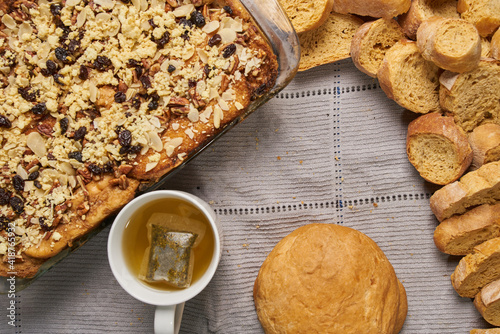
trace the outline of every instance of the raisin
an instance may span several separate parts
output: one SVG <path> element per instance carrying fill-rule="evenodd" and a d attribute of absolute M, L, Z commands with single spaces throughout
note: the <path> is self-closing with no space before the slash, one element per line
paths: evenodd
<path fill-rule="evenodd" d="M 54 80 L 57 84 L 61 85 L 65 85 L 64 84 L 61 80 L 60 82 L 60 79 L 65 78 L 60 74 L 57 73 L 53 75 Z"/>
<path fill-rule="evenodd" d="M 68 118 L 64 117 L 59 121 L 61 130 L 61 134 L 65 134 L 68 128 L 69 122 Z"/>
<path fill-rule="evenodd" d="M 156 92 L 155 92 L 151 94 L 150 97 L 153 101 L 159 101 L 160 97 Z"/>
<path fill-rule="evenodd" d="M 220 35 L 219 34 L 215 34 L 209 39 L 208 44 L 211 48 L 212 47 L 219 44 L 220 43 L 222 39 Z"/>
<path fill-rule="evenodd" d="M 193 22 L 192 22 L 189 20 L 188 20 L 184 17 L 180 19 L 179 24 L 185 27 L 187 27 L 192 28 L 193 26 Z"/>
<path fill-rule="evenodd" d="M 124 130 L 120 132 L 118 136 L 119 142 L 121 146 L 130 146 L 131 144 L 132 139 L 132 135 L 130 131 L 128 130 Z"/>
<path fill-rule="evenodd" d="M 37 180 L 34 180 L 34 185 L 37 189 L 41 189 L 42 187 L 41 183 Z"/>
<path fill-rule="evenodd" d="M 110 59 L 108 57 L 104 56 L 97 56 L 96 60 L 93 62 L 95 68 L 100 71 L 105 71 L 109 69 L 112 65 L 112 63 Z"/>
<path fill-rule="evenodd" d="M 47 110 L 46 103 L 44 102 L 36 104 L 30 111 L 34 114 L 37 115 L 41 115 L 45 113 Z"/>
<path fill-rule="evenodd" d="M 74 138 L 74 140 L 80 140 L 84 139 L 85 136 L 87 132 L 87 128 L 84 126 L 81 127 L 75 131 Z"/>
<path fill-rule="evenodd" d="M 148 109 L 149 111 L 154 110 L 156 110 L 157 109 L 159 105 L 158 101 L 153 100 L 151 101 L 150 101 L 148 105 Z"/>
<path fill-rule="evenodd" d="M 9 119 L 5 116 L 4 115 L 0 115 L 0 128 L 11 128 L 12 124 Z"/>
<path fill-rule="evenodd" d="M 34 171 L 34 172 L 29 174 L 28 179 L 29 181 L 33 181 L 39 177 L 39 173 L 38 171 Z"/>
<path fill-rule="evenodd" d="M 74 54 L 80 47 L 80 41 L 75 39 L 74 39 L 70 41 L 68 45 L 68 51 L 72 54 Z"/>
<path fill-rule="evenodd" d="M 176 69 L 176 67 L 175 66 L 170 64 L 167 69 L 168 72 L 171 73 L 175 71 Z"/>
<path fill-rule="evenodd" d="M 134 97 L 132 100 L 132 107 L 136 109 L 139 109 L 141 105 L 141 102 L 139 98 L 138 97 Z"/>
<path fill-rule="evenodd" d="M 39 217 L 39 224 L 42 230 L 46 232 L 50 230 L 50 228 L 47 223 L 45 218 L 43 217 Z"/>
<path fill-rule="evenodd" d="M 79 74 L 78 77 L 82 80 L 84 81 L 88 79 L 89 75 L 89 72 L 87 67 L 83 65 L 81 65 L 79 70 Z"/>
<path fill-rule="evenodd" d="M 223 7 L 223 10 L 230 15 L 234 14 L 233 13 L 233 11 L 231 7 L 227 5 Z"/>
<path fill-rule="evenodd" d="M 113 166 L 111 161 L 109 161 L 103 166 L 102 171 L 104 173 L 113 173 Z"/>
<path fill-rule="evenodd" d="M 203 14 L 198 11 L 195 11 L 191 13 L 190 21 L 199 28 L 202 28 L 204 25 L 205 27 L 206 22 L 204 17 Z"/>
<path fill-rule="evenodd" d="M 5 205 L 9 203 L 10 198 L 12 194 L 11 192 L 2 188 L 0 188 L 0 205 Z"/>
<path fill-rule="evenodd" d="M 187 30 L 183 32 L 180 37 L 184 39 L 185 41 L 189 41 L 190 40 L 189 31 Z"/>
<path fill-rule="evenodd" d="M 134 145 L 129 147 L 128 153 L 133 154 L 137 154 L 142 150 L 142 146 L 140 145 Z"/>
<path fill-rule="evenodd" d="M 234 44 L 230 44 L 224 48 L 223 51 L 223 56 L 224 58 L 228 58 L 235 53 L 236 49 L 236 45 Z"/>
<path fill-rule="evenodd" d="M 204 67 L 204 74 L 208 77 L 210 73 L 211 70 L 208 64 L 207 63 Z"/>
<path fill-rule="evenodd" d="M 71 152 L 68 154 L 68 158 L 77 160 L 79 162 L 83 162 L 83 160 L 82 153 L 79 151 L 73 151 L 75 152 Z"/>
<path fill-rule="evenodd" d="M 115 93 L 114 97 L 114 101 L 118 103 L 122 103 L 126 101 L 126 94 L 122 92 L 119 91 Z"/>
<path fill-rule="evenodd" d="M 168 43 L 170 39 L 170 35 L 168 31 L 166 31 L 162 36 L 160 39 L 156 40 L 155 39 L 155 43 L 159 46 L 158 47 L 162 48 L 164 45 Z"/>
<path fill-rule="evenodd" d="M 58 4 L 51 4 L 50 7 L 50 12 L 51 12 L 53 16 L 60 16 L 61 13 L 60 12 L 62 8 L 62 5 L 57 3 Z"/>
<path fill-rule="evenodd" d="M 57 64 L 53 61 L 51 60 L 47 60 L 46 65 L 48 72 L 51 75 L 53 75 L 57 73 L 58 68 Z"/>
<path fill-rule="evenodd" d="M 141 66 L 142 64 L 141 62 L 134 59 L 129 59 L 128 61 L 128 65 L 132 67 Z"/>
<path fill-rule="evenodd" d="M 71 62 L 71 58 L 70 58 L 67 50 L 61 47 L 57 47 L 55 50 L 55 55 L 57 59 L 66 64 L 67 63 Z"/>
<path fill-rule="evenodd" d="M 119 154 L 122 155 L 127 154 L 130 150 L 130 146 L 122 146 L 119 151 Z"/>
<path fill-rule="evenodd" d="M 152 18 L 153 19 L 149 19 L 148 22 L 152 28 L 157 28 L 158 26 L 154 23 L 154 19 Z"/>
<path fill-rule="evenodd" d="M 15 190 L 20 191 L 24 191 L 25 182 L 23 178 L 21 176 L 17 175 L 15 175 L 12 179 L 12 183 Z"/>
<path fill-rule="evenodd" d="M 41 68 L 40 72 L 43 76 L 47 77 L 51 76 L 51 75 L 48 70 L 47 68 Z"/>
<path fill-rule="evenodd" d="M 97 165 L 92 163 L 88 165 L 88 168 L 93 174 L 98 175 L 102 174 L 102 168 Z"/>
<path fill-rule="evenodd" d="M 36 91 L 32 91 L 30 86 L 26 86 L 28 87 L 18 88 L 18 92 L 26 101 L 31 102 L 35 102 L 37 97 L 37 93 Z"/>
<path fill-rule="evenodd" d="M 10 221 L 6 216 L 2 215 L 1 217 L 0 215 L 0 231 L 3 230 L 5 230 L 9 225 Z"/>
<path fill-rule="evenodd" d="M 22 199 L 16 196 L 14 196 L 10 198 L 9 202 L 15 213 L 16 212 L 18 214 L 22 213 L 24 210 L 24 203 Z"/>
<path fill-rule="evenodd" d="M 142 76 L 143 72 L 143 68 L 142 66 L 138 66 L 134 69 L 136 73 L 136 75 L 139 79 Z"/>
<path fill-rule="evenodd" d="M 197 83 L 194 79 L 189 79 L 188 82 L 188 86 L 189 88 L 193 88 L 196 87 Z"/>
<path fill-rule="evenodd" d="M 140 79 L 141 82 L 144 88 L 147 89 L 151 87 L 151 82 L 149 77 L 147 76 L 142 76 Z"/>

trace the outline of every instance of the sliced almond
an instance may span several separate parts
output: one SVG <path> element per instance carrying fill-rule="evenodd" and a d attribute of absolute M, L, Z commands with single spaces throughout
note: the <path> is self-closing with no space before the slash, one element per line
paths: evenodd
<path fill-rule="evenodd" d="M 11 29 L 15 29 L 17 26 L 16 22 L 15 21 L 9 14 L 6 14 L 2 16 L 1 21 L 7 28 Z"/>
<path fill-rule="evenodd" d="M 146 164 L 145 168 L 145 172 L 148 172 L 153 169 L 158 165 L 158 164 L 157 160 L 156 162 L 150 162 Z"/>
<path fill-rule="evenodd" d="M 172 12 L 174 16 L 179 17 L 185 17 L 192 13 L 195 9 L 194 5 L 192 4 L 187 4 L 178 7 Z"/>
<path fill-rule="evenodd" d="M 37 132 L 31 132 L 27 137 L 26 142 L 28 147 L 39 157 L 45 157 L 47 153 L 46 147 L 45 146 L 45 142 L 42 136 Z"/>

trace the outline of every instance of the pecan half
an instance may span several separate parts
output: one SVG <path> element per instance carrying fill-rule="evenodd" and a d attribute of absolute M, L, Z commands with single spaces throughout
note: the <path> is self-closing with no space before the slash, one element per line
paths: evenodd
<path fill-rule="evenodd" d="M 179 97 L 174 97 L 176 96 L 172 97 L 167 105 L 169 107 L 188 106 L 189 104 L 189 100 L 185 99 L 187 98 Z"/>
<path fill-rule="evenodd" d="M 198 108 L 206 106 L 206 103 L 196 91 L 196 87 L 191 87 L 188 92 L 192 100 L 193 104 L 196 107 L 194 108 Z"/>

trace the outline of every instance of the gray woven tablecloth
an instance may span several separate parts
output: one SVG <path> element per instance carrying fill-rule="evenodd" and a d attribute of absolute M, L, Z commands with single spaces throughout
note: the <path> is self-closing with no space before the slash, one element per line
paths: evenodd
<path fill-rule="evenodd" d="M 388 99 L 375 80 L 359 72 L 349 59 L 298 74 L 287 88 L 204 152 L 172 179 L 165 188 L 184 190 L 205 199 L 216 211 L 224 229 L 224 252 L 215 278 L 200 295 L 186 304 L 180 333 L 263 333 L 255 312 L 252 296 L 252 287 L 260 266 L 267 255 L 281 238 L 300 226 L 315 222 L 342 224 L 362 231 L 377 242 L 393 265 L 408 294 L 408 315 L 402 333 L 468 333 L 471 328 L 488 327 L 469 299 L 459 297 L 452 288 L 449 277 L 460 259 L 440 253 L 434 246 L 432 236 L 437 223 L 429 208 L 429 198 L 435 188 L 424 182 L 406 159 L 405 140 L 407 125 L 415 116 Z M 16 294 L 16 328 L 7 325 L 8 297 L 0 294 L 0 333 L 152 333 L 154 307 L 137 301 L 120 288 L 110 270 L 106 256 L 107 228 L 25 290 Z"/>

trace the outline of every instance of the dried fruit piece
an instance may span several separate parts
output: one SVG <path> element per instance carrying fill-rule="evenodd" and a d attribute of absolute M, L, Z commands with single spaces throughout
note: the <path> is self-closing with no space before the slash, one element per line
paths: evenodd
<path fill-rule="evenodd" d="M 118 138 L 121 146 L 130 146 L 131 144 L 132 139 L 132 135 L 130 131 L 128 130 L 124 130 L 120 132 L 119 133 Z"/>
<path fill-rule="evenodd" d="M 0 127 L 3 128 L 11 128 L 12 125 L 10 121 L 6 116 L 2 115 L 0 115 Z"/>
<path fill-rule="evenodd" d="M 83 160 L 82 153 L 79 151 L 73 151 L 75 152 L 71 152 L 68 154 L 68 158 L 77 160 L 79 162 L 83 162 Z"/>
<path fill-rule="evenodd" d="M 11 192 L 2 188 L 0 188 L 0 205 L 5 205 L 9 203 L 10 198 L 12 194 Z"/>
<path fill-rule="evenodd" d="M 40 115 L 44 114 L 47 110 L 46 103 L 44 102 L 40 103 L 39 103 L 32 108 L 31 111 L 32 113 L 36 115 Z"/>
<path fill-rule="evenodd" d="M 64 117 L 59 121 L 61 130 L 61 134 L 65 134 L 68 128 L 69 122 L 68 118 Z"/>
<path fill-rule="evenodd" d="M 219 34 L 215 34 L 209 39 L 208 44 L 211 48 L 212 47 L 219 44 L 221 41 L 222 40 L 220 35 Z"/>
<path fill-rule="evenodd" d="M 235 53 L 236 49 L 236 45 L 234 44 L 230 44 L 224 48 L 223 51 L 223 56 L 224 58 L 228 58 Z"/>
<path fill-rule="evenodd" d="M 78 77 L 82 80 L 84 81 L 88 79 L 89 75 L 88 68 L 86 66 L 82 65 L 81 65 L 79 70 L 79 74 Z"/>
<path fill-rule="evenodd" d="M 118 103 L 122 103 L 126 101 L 126 94 L 120 91 L 119 91 L 115 93 L 114 97 L 114 101 Z"/>
<path fill-rule="evenodd" d="M 12 183 L 15 190 L 20 191 L 24 191 L 25 182 L 21 176 L 17 175 L 15 175 L 12 179 Z"/>
<path fill-rule="evenodd" d="M 22 199 L 16 196 L 14 196 L 10 198 L 9 202 L 15 213 L 16 212 L 18 214 L 22 213 L 24 210 L 24 203 Z"/>
<path fill-rule="evenodd" d="M 195 11 L 191 13 L 190 21 L 199 28 L 202 28 L 206 23 L 205 19 L 202 13 L 198 11 Z"/>
<path fill-rule="evenodd" d="M 93 64 L 96 69 L 102 72 L 107 70 L 112 66 L 112 62 L 111 61 L 108 57 L 99 55 L 99 56 L 96 57 L 96 59 Z"/>
<path fill-rule="evenodd" d="M 80 140 L 84 139 L 85 136 L 87 132 L 87 128 L 84 126 L 81 127 L 75 131 L 74 138 L 74 140 Z"/>

